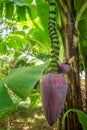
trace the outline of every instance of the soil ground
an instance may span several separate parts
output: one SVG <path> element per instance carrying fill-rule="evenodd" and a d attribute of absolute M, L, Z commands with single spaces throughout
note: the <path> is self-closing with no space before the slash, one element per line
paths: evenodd
<path fill-rule="evenodd" d="M 51 127 L 48 125 L 45 119 L 42 109 L 42 107 L 38 106 L 40 107 L 38 107 L 33 110 L 29 110 L 29 108 L 21 108 L 21 111 L 13 113 L 9 118 L 9 122 L 7 123 L 6 121 L 1 123 L 0 124 L 0 130 L 57 130 L 58 126 L 57 128 L 57 123 L 55 123 L 55 125 Z M 7 128 L 7 125 L 9 125 L 9 128 Z"/>

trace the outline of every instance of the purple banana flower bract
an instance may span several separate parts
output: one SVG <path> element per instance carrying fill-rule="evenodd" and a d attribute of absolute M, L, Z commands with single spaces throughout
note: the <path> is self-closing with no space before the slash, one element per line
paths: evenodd
<path fill-rule="evenodd" d="M 54 74 L 50 73 L 48 74 L 42 78 L 41 85 L 41 91 L 42 103 L 45 116 L 47 121 L 50 126 L 51 126 L 57 121 L 57 117 L 58 118 L 63 107 L 66 96 L 67 90 L 68 85 L 67 85 L 66 81 L 63 76 L 62 74 Z"/>
<path fill-rule="evenodd" d="M 59 70 L 57 71 L 60 73 L 68 73 L 70 70 L 70 64 L 66 62 L 67 63 L 62 63 L 58 65 Z"/>

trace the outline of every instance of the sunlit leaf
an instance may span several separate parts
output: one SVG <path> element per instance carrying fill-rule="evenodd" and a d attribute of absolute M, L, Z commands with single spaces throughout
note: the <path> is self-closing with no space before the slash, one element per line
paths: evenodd
<path fill-rule="evenodd" d="M 49 6 L 47 2 L 39 0 L 36 0 L 37 8 L 38 14 L 42 23 L 43 26 L 46 31 L 49 29 L 48 28 L 48 24 L 49 10 Z M 47 33 L 48 32 L 46 32 L 46 33 Z"/>
<path fill-rule="evenodd" d="M 32 39 L 33 44 L 37 44 L 38 46 L 39 47 L 43 47 L 46 51 L 46 49 L 49 50 L 50 50 L 50 42 L 49 35 L 41 28 L 40 28 L 38 24 L 34 23 L 35 28 L 33 28 L 29 31 L 28 36 L 29 34 L 31 41 Z M 49 43 L 49 44 L 48 45 L 48 43 Z"/>
<path fill-rule="evenodd" d="M 32 5 L 28 7 L 27 10 L 31 19 L 32 20 L 33 20 L 38 17 L 37 9 L 35 5 Z"/>
<path fill-rule="evenodd" d="M 0 83 L 0 112 L 9 110 L 13 108 L 13 104 L 7 91 L 4 85 L 5 84 Z"/>
<path fill-rule="evenodd" d="M 7 84 L 8 87 L 15 93 L 20 97 L 23 99 L 26 99 L 29 94 L 30 91 L 36 82 L 38 81 L 42 74 L 44 70 L 48 65 L 48 63 L 34 67 L 25 67 L 19 68 L 15 70 L 3 79 L 1 80 L 0 85 L 0 90 L 2 86 L 2 84 Z M 2 93 L 2 97 L 6 95 Z"/>
<path fill-rule="evenodd" d="M 9 35 L 10 36 L 6 39 L 5 44 L 6 45 L 10 48 L 19 49 L 17 48 L 22 48 L 24 44 L 25 44 L 25 45 L 29 43 L 29 41 L 23 32 L 23 35 L 22 33 L 18 34 L 17 33 L 13 34 Z"/>

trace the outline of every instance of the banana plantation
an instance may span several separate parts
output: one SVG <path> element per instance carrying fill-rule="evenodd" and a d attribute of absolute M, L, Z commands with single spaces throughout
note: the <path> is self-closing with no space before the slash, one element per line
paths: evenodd
<path fill-rule="evenodd" d="M 87 60 L 87 0 L 24 0 L 0 0 L 0 130 L 64 130 L 87 130 Z"/>

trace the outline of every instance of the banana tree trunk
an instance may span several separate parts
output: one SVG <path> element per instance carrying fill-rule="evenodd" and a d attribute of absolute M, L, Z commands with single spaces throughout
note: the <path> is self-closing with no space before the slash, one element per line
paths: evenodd
<path fill-rule="evenodd" d="M 67 75 L 68 86 L 68 90 L 66 102 L 67 104 L 67 110 L 71 108 L 76 108 L 82 110 L 82 103 L 81 90 L 80 86 L 79 71 L 79 62 L 78 58 L 79 60 L 78 53 L 78 40 L 75 28 L 74 15 L 71 13 L 74 11 L 71 12 L 68 7 L 66 3 L 66 2 L 61 4 L 58 0 L 58 7 L 60 12 L 61 22 L 62 23 L 61 34 L 64 46 L 65 52 L 65 57 L 67 62 L 68 60 L 69 64 L 70 62 L 71 70 L 68 76 Z M 79 122 L 76 114 L 74 113 L 70 113 L 66 121 L 66 130 L 82 130 L 82 128 Z M 73 8 L 72 9 L 73 11 Z"/>

